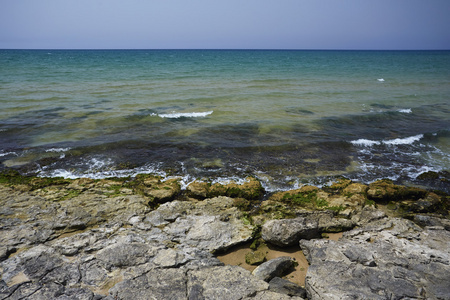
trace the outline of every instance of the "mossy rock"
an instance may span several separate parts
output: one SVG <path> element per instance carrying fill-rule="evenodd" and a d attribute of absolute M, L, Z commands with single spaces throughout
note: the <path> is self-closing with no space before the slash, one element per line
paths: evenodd
<path fill-rule="evenodd" d="M 332 184 L 329 188 L 332 190 L 342 190 L 348 187 L 353 182 L 349 179 L 343 178 L 339 179 L 338 180 L 338 181 Z"/>
<path fill-rule="evenodd" d="M 231 182 L 227 184 L 216 183 L 211 185 L 210 183 L 206 182 L 195 181 L 187 187 L 188 195 L 198 199 L 213 198 L 211 197 L 225 196 L 233 198 L 242 198 L 250 200 L 256 200 L 262 198 L 265 192 L 259 180 L 252 177 L 248 177 L 243 184 L 238 184 L 235 182 Z"/>
<path fill-rule="evenodd" d="M 421 174 L 417 177 L 417 179 L 422 180 L 436 180 L 440 178 L 440 177 L 439 173 L 433 171 L 429 171 Z"/>
<path fill-rule="evenodd" d="M 350 184 L 342 190 L 343 195 L 348 194 L 366 194 L 366 193 L 369 188 L 367 185 L 359 183 L 352 183 Z"/>
<path fill-rule="evenodd" d="M 162 182 L 160 181 L 144 189 L 144 194 L 152 198 L 154 202 L 161 203 L 172 201 L 178 195 L 179 195 L 181 191 L 181 187 L 177 179 L 172 179 Z"/>
<path fill-rule="evenodd" d="M 325 199 L 317 196 L 319 189 L 315 187 L 313 187 L 317 189 L 300 189 L 298 193 L 285 193 L 283 196 L 282 201 L 288 203 L 293 206 L 299 207 L 316 210 L 314 209 L 322 209 L 328 206 L 328 201 Z"/>
<path fill-rule="evenodd" d="M 268 220 L 275 219 L 285 219 L 294 218 L 297 216 L 295 212 L 286 204 L 281 202 L 271 200 L 267 200 L 262 202 L 260 207 L 259 210 L 259 214 L 264 217 L 263 218 Z"/>
<path fill-rule="evenodd" d="M 65 179 L 61 177 L 41 177 L 21 175 L 18 171 L 12 169 L 8 169 L 0 173 L 0 183 L 7 184 L 12 185 L 10 186 L 24 185 L 28 186 L 28 190 L 35 190 L 51 186 L 61 186 L 70 184 L 73 181 L 69 179 Z"/>
<path fill-rule="evenodd" d="M 162 182 L 162 177 L 148 174 L 138 174 L 135 179 L 125 184 L 125 187 L 133 189 L 134 192 L 150 198 L 149 206 L 153 206 L 158 203 L 162 203 L 166 202 L 171 201 L 180 194 L 181 190 L 181 186 L 178 179 L 170 179 Z"/>
<path fill-rule="evenodd" d="M 413 213 L 436 213 L 434 212 L 446 214 L 447 213 L 443 204 L 441 201 L 441 197 L 434 193 L 429 193 L 425 198 L 417 200 L 408 200 L 400 202 L 400 207 L 403 211 Z"/>
<path fill-rule="evenodd" d="M 208 192 L 210 187 L 210 184 L 206 182 L 196 181 L 194 181 L 188 185 L 186 189 L 188 196 L 198 199 L 204 199 L 208 196 Z"/>
<path fill-rule="evenodd" d="M 257 250 L 257 251 L 248 252 L 245 256 L 245 260 L 247 264 L 252 265 L 259 265 L 266 261 L 266 252 Z"/>
<path fill-rule="evenodd" d="M 315 186 L 311 186 L 307 185 L 305 186 L 304 186 L 299 189 L 292 190 L 280 192 L 277 192 L 273 194 L 269 197 L 269 200 L 281 202 L 285 202 L 290 203 L 293 198 L 297 195 L 311 195 L 318 192 L 319 188 Z"/>
<path fill-rule="evenodd" d="M 384 202 L 406 200 L 416 200 L 422 198 L 426 196 L 428 192 L 422 189 L 414 187 L 408 187 L 395 185 L 391 180 L 383 179 L 370 184 L 367 192 L 367 196 L 370 200 L 374 200 L 376 202 Z"/>
<path fill-rule="evenodd" d="M 244 211 L 248 211 L 251 209 L 252 205 L 251 201 L 243 198 L 234 198 L 233 201 L 233 206 L 237 207 L 239 210 Z"/>

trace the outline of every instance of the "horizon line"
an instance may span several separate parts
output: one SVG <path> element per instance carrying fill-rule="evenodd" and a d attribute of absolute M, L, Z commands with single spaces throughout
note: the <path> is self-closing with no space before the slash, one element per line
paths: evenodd
<path fill-rule="evenodd" d="M 0 48 L 0 50 L 90 50 L 94 51 L 97 50 L 101 51 L 110 50 L 114 51 L 121 50 L 143 50 L 147 51 L 152 50 L 184 50 L 197 51 L 207 50 L 228 51 L 450 51 L 450 49 L 364 49 L 350 48 L 348 49 L 342 48 L 331 49 L 311 48 L 249 48 Z"/>

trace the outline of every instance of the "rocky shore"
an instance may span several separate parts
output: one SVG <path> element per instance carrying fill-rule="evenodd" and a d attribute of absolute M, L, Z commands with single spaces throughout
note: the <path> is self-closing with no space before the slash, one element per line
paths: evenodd
<path fill-rule="evenodd" d="M 166 180 L 154 175 L 139 175 L 133 178 L 112 178 L 100 180 L 24 177 L 12 171 L 0 173 L 0 299 L 279 299 L 450 299 L 450 244 L 449 195 L 416 187 L 398 186 L 388 180 L 381 180 L 367 185 L 342 179 L 327 187 L 304 186 L 297 190 L 266 194 L 259 181 L 251 177 L 241 184 L 232 182 L 224 184 L 195 181 L 182 191 L 178 178 Z M 272 245 L 282 248 L 296 247 L 304 253 L 309 264 L 304 287 L 289 280 L 289 275 L 298 263 L 289 252 L 284 256 L 269 260 L 264 249 Z M 237 265 L 225 265 L 218 257 L 246 243 L 251 247 L 245 261 L 258 266 L 251 272 Z M 326 239 L 328 234 L 344 232 L 339 240 Z"/>

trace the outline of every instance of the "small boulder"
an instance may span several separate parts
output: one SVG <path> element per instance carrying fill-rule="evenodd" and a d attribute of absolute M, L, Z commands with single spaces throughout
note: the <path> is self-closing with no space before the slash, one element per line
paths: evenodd
<path fill-rule="evenodd" d="M 187 186 L 186 190 L 188 194 L 188 196 L 198 199 L 204 199 L 207 197 L 209 188 L 209 184 L 207 182 L 195 181 L 194 181 Z"/>
<path fill-rule="evenodd" d="M 422 198 L 426 196 L 428 192 L 422 189 L 414 187 L 408 187 L 395 185 L 391 180 L 383 179 L 384 180 L 379 180 L 370 184 L 366 194 L 368 198 L 377 202 L 383 202 L 405 200 L 416 200 Z"/>
<path fill-rule="evenodd" d="M 255 269 L 252 273 L 257 278 L 268 282 L 275 277 L 279 277 L 285 275 L 295 266 L 296 262 L 293 258 L 287 256 L 283 256 L 268 261 L 262 264 Z"/>
<path fill-rule="evenodd" d="M 245 260 L 247 264 L 252 265 L 259 265 L 264 262 L 266 261 L 266 253 L 261 251 L 254 251 L 247 253 L 245 256 Z"/>
<path fill-rule="evenodd" d="M 261 235 L 263 240 L 272 244 L 283 247 L 290 246 L 297 244 L 300 239 L 310 239 L 320 237 L 319 228 L 319 221 L 317 217 L 311 216 L 307 216 L 305 217 L 298 217 L 294 219 L 271 220 L 265 223 L 262 227 Z"/>

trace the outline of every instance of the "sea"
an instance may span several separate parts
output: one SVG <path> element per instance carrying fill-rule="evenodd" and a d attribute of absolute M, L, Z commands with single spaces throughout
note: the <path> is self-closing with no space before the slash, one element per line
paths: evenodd
<path fill-rule="evenodd" d="M 450 166 L 450 51 L 339 51 L 287 50 L 0 50 L 0 170 L 15 169 L 24 174 L 55 177 L 80 178 L 128 177 L 141 173 L 160 175 L 163 179 L 179 177 L 184 187 L 195 179 L 214 182 L 243 181 L 249 176 L 258 177 L 267 191 L 294 189 L 306 184 L 324 186 L 342 177 L 366 184 L 385 177 L 399 184 L 419 185 L 449 191 L 448 171 Z M 422 182 L 420 175 L 429 171 L 438 172 L 448 177 L 436 183 Z"/>

